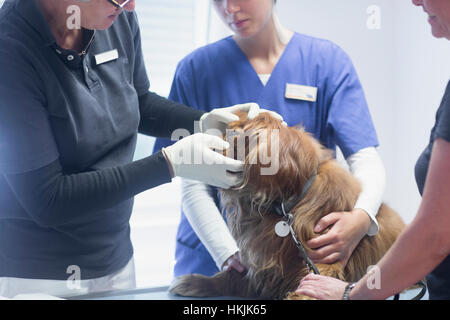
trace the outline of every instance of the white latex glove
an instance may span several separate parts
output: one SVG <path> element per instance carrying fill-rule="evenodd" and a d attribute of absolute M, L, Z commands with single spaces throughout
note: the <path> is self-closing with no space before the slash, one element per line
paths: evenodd
<path fill-rule="evenodd" d="M 261 108 L 259 112 L 260 113 L 262 113 L 267 112 L 271 114 L 271 116 L 272 116 L 281 121 L 282 121 L 282 125 L 286 126 L 287 128 L 287 123 L 286 123 L 281 115 L 274 111 L 263 109 Z"/>
<path fill-rule="evenodd" d="M 214 186 L 226 189 L 241 183 L 243 179 L 242 173 L 244 164 L 242 161 L 232 159 L 212 150 L 215 149 L 221 151 L 229 148 L 229 143 L 216 136 L 200 133 L 198 133 L 184 138 L 172 145 L 162 149 L 173 170 L 173 175 L 202 182 Z"/>
<path fill-rule="evenodd" d="M 235 121 L 240 120 L 238 116 L 234 114 L 234 112 L 241 111 L 247 112 L 249 120 L 253 119 L 257 116 L 262 112 L 268 112 L 278 119 L 282 121 L 284 120 L 278 113 L 264 109 L 260 109 L 259 105 L 255 103 L 246 103 L 224 108 L 220 108 L 214 109 L 210 112 L 203 114 L 200 120 L 200 131 L 204 133 L 212 129 L 219 130 L 224 133 L 229 123 Z"/>

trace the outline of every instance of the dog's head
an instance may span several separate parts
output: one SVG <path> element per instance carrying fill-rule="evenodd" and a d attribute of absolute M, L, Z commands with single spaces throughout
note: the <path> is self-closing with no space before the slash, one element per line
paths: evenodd
<path fill-rule="evenodd" d="M 237 113 L 241 120 L 230 123 L 226 138 L 230 145 L 227 155 L 245 162 L 244 173 L 244 183 L 240 186 L 227 192 L 236 196 L 242 195 L 250 199 L 261 208 L 270 204 L 275 201 L 285 202 L 292 198 L 297 197 L 306 183 L 317 171 L 321 162 L 332 158 L 332 153 L 323 147 L 308 133 L 302 128 L 288 127 L 268 113 L 263 113 L 249 121 L 245 113 Z"/>
<path fill-rule="evenodd" d="M 281 203 L 288 203 L 300 196 L 304 187 L 310 178 L 316 174 L 323 163 L 333 158 L 332 153 L 323 147 L 309 134 L 302 128 L 288 127 L 268 113 L 263 113 L 249 121 L 245 113 L 238 113 L 240 120 L 230 123 L 226 138 L 231 145 L 226 155 L 244 161 L 244 181 L 242 185 L 228 190 L 222 190 L 221 200 L 227 214 L 229 227 L 240 248 L 241 260 L 248 267 L 252 276 L 260 272 L 264 273 L 268 270 L 279 270 L 274 275 L 274 281 L 278 281 L 281 272 L 284 274 L 295 271 L 286 268 L 297 250 L 292 239 L 277 236 L 274 227 L 281 219 L 275 212 L 274 208 Z M 294 219 L 293 229 L 301 239 L 309 239 L 312 235 L 303 233 L 311 228 L 302 228 L 305 222 L 311 225 L 318 217 L 312 212 L 308 213 L 304 212 L 300 216 L 292 211 Z M 316 178 L 315 182 L 305 198 L 298 205 L 307 207 L 314 211 L 315 205 L 310 205 L 313 201 L 314 195 L 324 191 L 317 187 L 324 183 L 317 183 L 320 178 Z"/>

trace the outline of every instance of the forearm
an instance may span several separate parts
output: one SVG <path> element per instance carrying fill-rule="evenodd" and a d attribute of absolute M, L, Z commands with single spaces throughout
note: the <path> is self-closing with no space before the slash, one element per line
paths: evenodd
<path fill-rule="evenodd" d="M 201 116 L 204 112 L 167 99 L 149 91 L 149 92 L 138 98 L 141 117 L 139 128 L 139 133 L 151 136 L 169 138 L 176 129 L 186 129 L 191 135 L 195 130 L 195 122 L 199 120 Z"/>
<path fill-rule="evenodd" d="M 182 184 L 182 192 L 183 210 L 192 227 L 201 241 L 213 258 L 219 270 L 225 261 L 232 255 L 239 250 L 220 212 L 209 191 L 209 186 L 199 182 L 183 179 Z"/>
<path fill-rule="evenodd" d="M 449 211 L 450 205 L 450 188 L 449 184 L 450 178 L 450 168 L 448 160 L 450 156 L 450 143 L 438 138 L 434 144 L 422 201 L 416 217 L 396 241 L 392 247 L 378 265 L 381 273 L 381 289 L 369 291 L 366 285 L 368 276 L 362 279 L 354 290 L 355 298 L 367 299 L 374 298 L 384 298 L 406 288 L 421 279 L 429 273 L 447 257 L 450 251 L 450 239 L 449 235 L 450 217 Z"/>
<path fill-rule="evenodd" d="M 370 218 L 372 222 L 367 234 L 372 236 L 378 232 L 378 224 L 376 218 L 380 205 L 381 205 L 386 183 L 386 178 L 385 169 L 381 159 L 378 153 L 374 147 L 370 147 L 361 150 L 347 159 L 350 169 L 355 178 L 361 183 L 362 190 L 355 204 L 354 208 L 364 210 Z"/>
<path fill-rule="evenodd" d="M 18 199 L 33 220 L 39 224 L 48 227 L 54 227 L 68 223 L 74 220 L 79 221 L 87 218 L 91 219 L 99 211 L 115 206 L 141 192 L 163 183 L 170 182 L 170 176 L 166 162 L 161 153 L 156 154 L 123 166 L 69 175 L 63 174 L 61 166 L 57 161 L 45 167 L 28 173 L 6 176 L 7 179 Z"/>

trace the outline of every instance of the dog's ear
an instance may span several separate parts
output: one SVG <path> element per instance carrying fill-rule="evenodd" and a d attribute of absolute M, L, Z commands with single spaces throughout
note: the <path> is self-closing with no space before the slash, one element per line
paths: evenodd
<path fill-rule="evenodd" d="M 321 164 L 327 161 L 334 159 L 334 153 L 332 150 L 328 149 L 324 146 L 318 141 L 311 136 L 311 143 L 314 145 L 315 151 L 319 160 L 319 164 Z"/>

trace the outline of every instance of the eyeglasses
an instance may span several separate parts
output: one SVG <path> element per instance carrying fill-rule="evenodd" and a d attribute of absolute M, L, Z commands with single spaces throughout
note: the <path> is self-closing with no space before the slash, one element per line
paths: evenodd
<path fill-rule="evenodd" d="M 122 8 L 132 0 L 126 0 L 122 3 L 121 4 L 116 0 L 106 0 L 118 9 L 124 9 Z"/>

